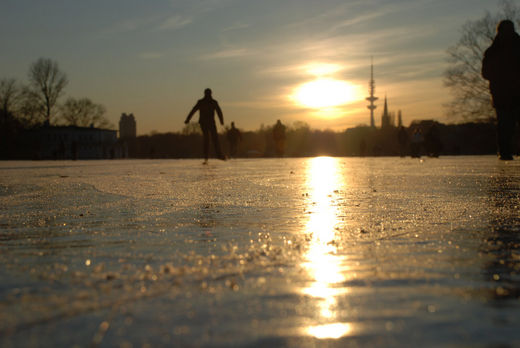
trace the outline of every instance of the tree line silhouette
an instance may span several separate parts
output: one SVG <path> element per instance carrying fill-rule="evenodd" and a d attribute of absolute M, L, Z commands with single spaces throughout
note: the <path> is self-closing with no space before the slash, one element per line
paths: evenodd
<path fill-rule="evenodd" d="M 404 141 L 399 135 L 400 129 L 396 127 L 383 129 L 366 126 L 360 126 L 343 131 L 321 130 L 311 129 L 305 122 L 296 122 L 287 127 L 284 153 L 284 157 L 333 156 L 412 156 L 412 137 L 415 130 L 421 130 L 424 139 L 419 143 L 420 155 L 433 157 L 449 155 L 487 155 L 496 154 L 496 125 L 492 122 L 475 122 L 448 125 L 433 121 L 417 121 L 402 129 L 406 134 Z M 128 150 L 128 156 L 132 158 L 200 158 L 202 154 L 202 135 L 192 126 L 191 131 L 186 129 L 180 132 L 157 133 L 124 140 Z M 262 126 L 255 131 L 241 131 L 242 136 L 235 157 L 247 158 L 266 157 L 277 157 L 278 153 L 273 135 L 273 126 Z M 226 139 L 226 133 L 219 133 L 224 150 L 228 153 L 230 144 Z"/>

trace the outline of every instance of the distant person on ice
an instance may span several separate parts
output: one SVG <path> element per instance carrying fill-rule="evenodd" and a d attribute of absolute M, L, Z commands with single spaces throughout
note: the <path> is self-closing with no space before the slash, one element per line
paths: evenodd
<path fill-rule="evenodd" d="M 497 34 L 494 39 L 492 44 L 485 52 L 482 65 L 482 76 L 489 81 L 489 86 L 492 97 L 493 105 L 496 111 L 498 124 L 497 129 L 497 138 L 499 154 L 501 160 L 512 160 L 514 152 L 513 145 L 513 136 L 516 123 L 520 117 L 520 37 L 515 31 L 514 23 L 509 20 L 502 20 L 497 27 Z"/>
<path fill-rule="evenodd" d="M 235 126 L 234 122 L 231 122 L 231 127 L 227 132 L 227 138 L 229 143 L 230 149 L 229 155 L 234 158 L 235 158 L 238 152 L 238 143 L 241 141 L 242 137 L 241 133 Z"/>
<path fill-rule="evenodd" d="M 275 144 L 275 148 L 277 156 L 279 157 L 283 157 L 285 148 L 285 143 L 286 135 L 285 133 L 286 129 L 285 125 L 282 124 L 280 120 L 277 120 L 277 122 L 273 128 L 273 136 Z"/>
<path fill-rule="evenodd" d="M 224 124 L 223 115 L 217 101 L 212 98 L 212 92 L 210 88 L 206 88 L 204 91 L 204 98 L 198 100 L 196 104 L 190 112 L 185 120 L 185 124 L 188 124 L 191 118 L 197 110 L 199 113 L 199 122 L 203 135 L 204 164 L 207 164 L 209 156 L 209 138 L 212 138 L 217 158 L 225 161 L 225 156 L 223 155 L 220 147 L 219 138 L 214 118 L 215 111 L 216 111 L 222 126 Z"/>
<path fill-rule="evenodd" d="M 423 145 L 424 139 L 421 128 L 415 128 L 412 134 L 410 146 L 411 146 L 411 157 L 414 158 L 420 158 L 421 156 L 421 150 Z"/>

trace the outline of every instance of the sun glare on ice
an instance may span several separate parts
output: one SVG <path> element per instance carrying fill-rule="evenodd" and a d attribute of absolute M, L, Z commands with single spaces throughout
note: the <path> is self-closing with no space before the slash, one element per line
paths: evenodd
<path fill-rule="evenodd" d="M 349 335 L 353 327 L 348 323 L 340 321 L 337 298 L 348 293 L 349 289 L 341 285 L 346 279 L 345 274 L 348 270 L 344 258 L 338 255 L 334 241 L 336 237 L 336 225 L 340 223 L 337 206 L 334 201 L 333 195 L 344 185 L 338 160 L 330 157 L 316 157 L 310 161 L 308 176 L 309 202 L 310 215 L 306 227 L 306 231 L 311 237 L 308 249 L 305 255 L 305 261 L 301 264 L 313 281 L 309 282 L 301 291 L 306 295 L 316 299 L 317 306 L 316 311 L 317 322 L 304 328 L 305 334 L 321 339 L 331 338 L 335 339 Z"/>

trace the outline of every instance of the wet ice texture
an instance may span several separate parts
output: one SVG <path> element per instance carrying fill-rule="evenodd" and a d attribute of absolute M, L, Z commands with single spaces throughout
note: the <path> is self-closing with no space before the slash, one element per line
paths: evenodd
<path fill-rule="evenodd" d="M 452 344 L 477 345 L 520 344 L 520 251 L 519 247 L 520 163 L 498 161 L 493 157 L 461 157 L 419 160 L 395 158 L 338 158 L 235 160 L 204 165 L 194 160 L 148 161 L 0 162 L 0 346 L 144 345 L 219 346 L 236 345 L 304 347 L 326 342 L 332 345 L 399 346 Z"/>

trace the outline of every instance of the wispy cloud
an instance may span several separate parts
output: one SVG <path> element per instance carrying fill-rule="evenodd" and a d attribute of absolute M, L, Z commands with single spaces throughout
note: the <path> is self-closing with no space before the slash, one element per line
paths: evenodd
<path fill-rule="evenodd" d="M 176 14 L 181 13 L 187 15 L 189 15 L 193 18 L 197 18 L 203 16 L 216 10 L 227 6 L 231 3 L 238 0 L 205 0 L 189 1 L 169 0 L 170 5 L 169 6 L 171 10 L 175 11 Z"/>
<path fill-rule="evenodd" d="M 174 15 L 170 17 L 169 17 L 162 21 L 162 22 L 157 28 L 158 31 L 176 30 L 192 23 L 192 18 L 179 15 Z"/>
<path fill-rule="evenodd" d="M 151 18 L 127 18 L 114 23 L 110 27 L 105 30 L 105 34 L 122 34 L 136 31 L 150 24 Z"/>
<path fill-rule="evenodd" d="M 113 24 L 105 32 L 109 34 L 121 34 L 135 32 L 155 32 L 176 30 L 186 26 L 193 22 L 192 17 L 180 15 L 178 14 L 166 17 L 164 15 L 154 14 L 155 15 L 144 16 L 136 18 L 127 18 Z"/>
<path fill-rule="evenodd" d="M 163 54 L 159 52 L 143 52 L 139 54 L 138 57 L 143 60 L 151 60 L 158 59 L 163 57 Z"/>
<path fill-rule="evenodd" d="M 201 56 L 200 60 L 228 59 L 237 58 L 238 58 L 250 55 L 253 53 L 249 50 L 244 48 L 231 48 L 229 49 L 225 49 L 214 52 Z"/>
<path fill-rule="evenodd" d="M 262 74 L 276 76 L 284 75 L 294 78 L 309 78 L 319 76 L 335 76 L 340 74 L 352 68 L 344 62 L 334 61 L 324 61 L 314 60 L 316 61 L 298 62 L 294 64 L 286 65 L 273 65 L 257 71 L 257 73 Z"/>
<path fill-rule="evenodd" d="M 250 27 L 250 24 L 239 22 L 232 25 L 223 29 L 222 28 L 222 32 L 227 32 L 232 31 L 245 29 Z"/>
<path fill-rule="evenodd" d="M 376 19 L 385 15 L 385 13 L 379 12 L 375 12 L 357 16 L 343 20 L 337 23 L 331 27 L 331 31 L 334 31 L 352 26 L 363 23 L 375 20 Z"/>
<path fill-rule="evenodd" d="M 318 14 L 314 14 L 310 15 L 303 19 L 291 23 L 287 23 L 287 27 L 292 28 L 304 28 L 313 27 L 317 25 L 319 26 L 324 23 L 328 23 L 328 27 L 336 25 L 335 24 L 340 17 L 342 22 L 346 18 L 350 18 L 352 14 L 359 13 L 359 7 L 365 6 L 368 2 L 365 0 L 358 0 L 354 1 L 350 1 L 331 8 L 327 8 L 324 12 Z"/>

